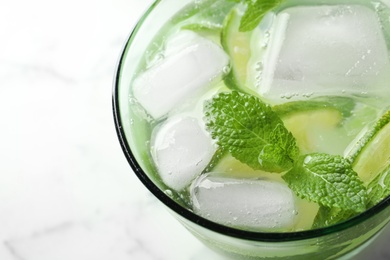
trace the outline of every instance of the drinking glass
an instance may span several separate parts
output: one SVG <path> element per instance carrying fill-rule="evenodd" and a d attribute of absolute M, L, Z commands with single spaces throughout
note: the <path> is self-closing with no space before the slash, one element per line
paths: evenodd
<path fill-rule="evenodd" d="M 197 215 L 187 208 L 176 196 L 166 189 L 165 185 L 155 177 L 152 163 L 145 144 L 146 136 L 149 130 L 147 124 L 135 116 L 137 108 L 130 94 L 130 87 L 138 67 L 149 44 L 165 23 L 178 11 L 195 0 L 160 0 L 153 3 L 134 28 L 126 43 L 120 58 L 115 78 L 113 93 L 113 111 L 118 138 L 125 156 L 133 171 L 144 185 L 156 198 L 162 202 L 177 220 L 187 228 L 190 232 L 207 246 L 225 256 L 232 259 L 348 259 L 357 254 L 378 236 L 390 219 L 390 198 L 387 198 L 380 203 L 366 211 L 344 222 L 327 227 L 317 229 L 295 232 L 260 232 L 236 229 L 213 222 Z"/>

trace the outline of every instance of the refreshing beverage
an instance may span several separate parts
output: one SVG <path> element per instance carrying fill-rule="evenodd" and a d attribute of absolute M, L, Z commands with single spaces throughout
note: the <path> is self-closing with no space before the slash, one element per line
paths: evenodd
<path fill-rule="evenodd" d="M 121 90 L 114 94 L 125 113 L 118 115 L 119 133 L 130 162 L 145 184 L 176 213 L 187 228 L 207 244 L 230 255 L 249 258 L 268 257 L 322 257 L 326 259 L 346 254 L 371 238 L 386 224 L 389 219 L 385 204 L 390 193 L 390 117 L 389 106 L 390 58 L 389 54 L 390 10 L 387 1 L 343 0 L 316 1 L 310 0 L 205 0 L 201 1 L 162 1 L 156 5 L 168 14 L 163 22 L 144 21 L 135 31 L 142 40 L 131 39 L 128 46 L 140 46 L 140 52 L 127 47 L 123 59 L 133 61 L 130 70 L 125 69 L 130 65 L 122 65 L 118 78 Z M 340 236 L 335 240 L 331 235 L 337 231 Z M 230 243 L 224 236 L 233 237 Z"/>

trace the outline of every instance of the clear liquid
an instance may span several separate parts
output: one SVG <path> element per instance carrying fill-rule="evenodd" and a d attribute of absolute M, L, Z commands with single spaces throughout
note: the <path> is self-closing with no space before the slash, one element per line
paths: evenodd
<path fill-rule="evenodd" d="M 257 89 L 262 83 L 261 79 L 267 67 L 267 48 L 271 48 L 273 34 L 276 30 L 271 20 L 266 20 L 260 25 L 262 29 L 248 37 L 253 41 L 262 38 L 258 42 L 260 51 L 253 53 L 245 64 L 248 66 L 246 81 L 248 87 L 243 87 L 239 90 L 256 95 L 276 108 L 282 104 L 297 101 L 310 103 L 320 97 L 325 99 L 336 96 L 349 98 L 355 105 L 340 118 L 326 110 L 316 110 L 293 113 L 282 117 L 286 127 L 295 136 L 298 145 L 303 153 L 320 152 L 342 155 L 348 152 L 349 145 L 369 126 L 380 116 L 390 103 L 385 98 L 389 90 L 385 87 L 387 78 L 383 77 L 376 87 L 377 91 L 364 90 L 354 91 L 345 90 L 342 86 L 335 88 L 330 92 L 323 93 L 317 92 L 288 93 L 278 94 L 277 98 L 268 96 L 262 96 L 262 92 Z M 152 158 L 151 151 L 151 142 L 154 130 L 175 114 L 188 113 L 199 119 L 203 117 L 203 102 L 219 92 L 231 91 L 238 83 L 232 84 L 232 65 L 230 64 L 221 77 L 211 80 L 208 86 L 202 91 L 196 93 L 179 104 L 162 117 L 156 119 L 151 116 L 134 97 L 130 97 L 130 101 L 133 133 L 138 137 L 136 142 L 138 151 L 142 156 L 146 166 L 146 171 L 151 173 L 157 185 L 180 204 L 192 211 L 192 204 L 189 191 L 190 183 L 185 188 L 178 191 L 170 188 L 160 177 L 158 168 Z M 145 54 L 143 61 L 139 66 L 138 75 L 149 69 L 166 58 L 164 53 L 167 48 L 171 48 L 168 39 L 183 29 L 190 30 L 224 48 L 221 37 L 221 32 L 229 14 L 236 6 L 231 2 L 221 1 L 201 1 L 185 8 L 167 23 L 156 37 Z M 279 175 L 253 170 L 249 167 L 237 161 L 228 154 L 217 160 L 212 160 L 208 166 L 198 174 L 217 172 L 231 178 L 270 178 L 279 182 L 283 182 Z M 298 218 L 293 228 L 284 231 L 296 231 L 310 229 L 319 208 L 316 203 L 297 198 L 297 210 Z M 387 44 L 390 31 L 390 23 L 385 19 L 390 13 L 389 9 L 381 2 L 356 1 L 356 3 L 366 6 L 376 11 L 384 38 Z M 291 7 L 302 5 L 311 5 L 312 1 L 287 1 L 276 10 L 276 14 Z M 247 46 L 254 46 L 252 41 Z M 341 1 L 333 1 L 335 5 Z"/>

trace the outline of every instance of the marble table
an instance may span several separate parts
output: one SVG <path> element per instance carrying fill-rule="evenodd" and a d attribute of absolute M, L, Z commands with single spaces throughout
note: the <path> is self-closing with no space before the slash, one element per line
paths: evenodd
<path fill-rule="evenodd" d="M 116 136 L 111 109 L 111 94 L 113 77 L 119 55 L 125 41 L 136 21 L 153 0 L 76 0 L 60 1 L 38 0 L 34 1 L 22 0 L 9 1 L 3 0 L 0 4 L 0 114 L 3 122 L 0 129 L 0 260 L 193 260 L 222 259 L 206 248 L 188 233 L 142 185 L 132 172 L 123 155 Z M 390 236 L 389 231 L 359 257 L 364 260 L 369 254 L 374 259 L 390 259 L 390 249 L 386 244 Z"/>

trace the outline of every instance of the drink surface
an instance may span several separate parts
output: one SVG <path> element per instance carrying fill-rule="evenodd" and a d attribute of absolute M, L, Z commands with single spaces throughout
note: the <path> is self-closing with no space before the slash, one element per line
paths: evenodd
<path fill-rule="evenodd" d="M 329 1 L 320 5 L 313 1 L 249 1 L 196 1 L 179 12 L 164 26 L 151 42 L 132 84 L 130 98 L 132 131 L 137 140 L 137 153 L 146 166 L 144 170 L 149 173 L 158 186 L 181 205 L 203 217 L 222 224 L 246 230 L 273 232 L 291 232 L 323 227 L 344 221 L 365 211 L 390 194 L 390 165 L 389 99 L 390 63 L 388 47 L 390 33 L 389 6 L 379 1 Z"/>

